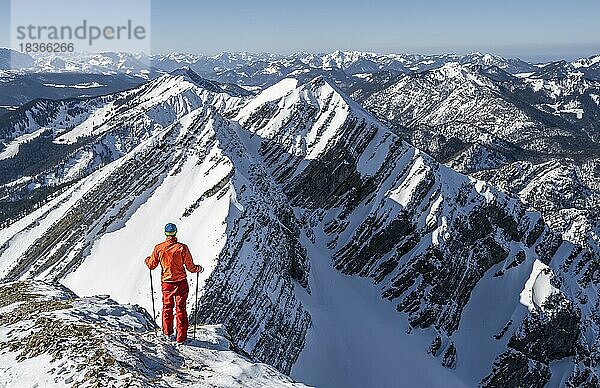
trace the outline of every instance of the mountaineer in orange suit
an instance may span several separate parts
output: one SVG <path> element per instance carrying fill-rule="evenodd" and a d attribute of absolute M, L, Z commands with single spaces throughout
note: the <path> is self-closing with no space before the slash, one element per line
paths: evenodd
<path fill-rule="evenodd" d="M 203 268 L 199 265 L 194 264 L 192 257 L 187 245 L 178 242 L 176 236 L 177 228 L 174 224 L 170 223 L 165 226 L 166 240 L 155 246 L 152 255 L 146 258 L 145 262 L 150 270 L 155 269 L 160 262 L 161 268 L 161 278 L 163 307 L 162 318 L 162 325 L 164 334 L 170 337 L 173 333 L 173 307 L 175 307 L 177 320 L 176 331 L 176 341 L 183 344 L 187 338 L 188 322 L 188 318 L 186 310 L 186 305 L 189 289 L 185 268 L 191 273 L 203 272 Z"/>

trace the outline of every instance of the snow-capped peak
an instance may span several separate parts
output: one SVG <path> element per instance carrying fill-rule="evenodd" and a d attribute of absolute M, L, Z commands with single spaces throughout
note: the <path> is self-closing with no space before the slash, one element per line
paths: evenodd
<path fill-rule="evenodd" d="M 239 113 L 236 119 L 237 120 L 249 114 L 266 103 L 277 100 L 291 93 L 298 85 L 298 80 L 295 78 L 286 78 L 267 88 L 261 92 L 245 106 Z"/>
<path fill-rule="evenodd" d="M 439 68 L 432 71 L 434 73 L 442 75 L 445 78 L 454 78 L 458 77 L 464 73 L 464 66 L 458 62 L 448 62 Z"/>
<path fill-rule="evenodd" d="M 182 77 L 185 81 L 191 82 L 197 85 L 202 88 L 215 93 L 225 93 L 225 90 L 217 83 L 206 79 L 202 77 L 195 72 L 189 66 L 185 66 L 169 73 L 169 75 L 178 77 Z"/>

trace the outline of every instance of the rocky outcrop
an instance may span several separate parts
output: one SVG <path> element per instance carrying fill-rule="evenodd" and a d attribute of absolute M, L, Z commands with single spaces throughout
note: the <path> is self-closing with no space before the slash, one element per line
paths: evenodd
<path fill-rule="evenodd" d="M 186 345 L 177 346 L 170 340 L 157 332 L 157 328 L 149 314 L 139 306 L 118 304 L 107 297 L 80 298 L 64 287 L 37 281 L 25 281 L 0 284 L 0 329 L 5 333 L 0 340 L 0 359 L 3 368 L 2 383 L 11 386 L 30 384 L 52 384 L 79 387 L 104 386 L 122 386 L 143 387 L 147 386 L 180 387 L 195 385 L 207 387 L 237 386 L 250 388 L 259 385 L 277 387 L 303 387 L 265 364 L 254 364 L 245 357 L 234 352 L 222 326 L 200 326 L 193 336 L 197 338 Z M 228 368 L 223 365 L 236 365 Z"/>
<path fill-rule="evenodd" d="M 552 361 L 575 355 L 581 328 L 581 317 L 578 311 L 560 294 L 553 294 L 546 300 L 543 312 L 529 315 L 523 322 L 519 330 L 514 333 L 509 342 L 508 346 L 526 355 L 530 358 L 547 364 Z"/>
<path fill-rule="evenodd" d="M 550 379 L 550 372 L 548 366 L 543 363 L 529 360 L 527 356 L 515 350 L 509 350 L 498 357 L 494 364 L 492 373 L 481 382 L 481 386 L 486 387 L 509 387 L 513 388 L 522 387 L 543 388 Z"/>
<path fill-rule="evenodd" d="M 520 386 L 543 387 L 549 380 L 551 376 L 549 363 L 568 357 L 579 359 L 586 356 L 579 343 L 581 332 L 581 315 L 563 295 L 557 293 L 551 295 L 546 301 L 543 308 L 528 315 L 522 323 L 518 330 L 514 332 L 508 343 L 508 350 L 499 356 L 494 363 L 491 374 L 482 380 L 481 385 L 485 387 Z M 577 371 L 570 378 L 576 381 Z"/>

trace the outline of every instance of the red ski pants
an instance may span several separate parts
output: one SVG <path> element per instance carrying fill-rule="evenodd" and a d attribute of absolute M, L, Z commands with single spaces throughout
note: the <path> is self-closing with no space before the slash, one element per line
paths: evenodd
<path fill-rule="evenodd" d="M 186 303 L 189 292 L 189 287 L 186 279 L 176 282 L 162 282 L 163 307 L 162 320 L 163 331 L 165 335 L 169 335 L 173 334 L 173 310 L 174 306 L 177 319 L 176 330 L 177 334 L 176 341 L 181 342 L 185 341 L 187 337 L 188 323 L 188 318 L 186 308 Z"/>

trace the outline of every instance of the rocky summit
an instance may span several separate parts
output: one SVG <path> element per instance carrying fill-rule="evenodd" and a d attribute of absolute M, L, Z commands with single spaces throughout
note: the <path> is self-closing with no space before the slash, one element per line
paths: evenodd
<path fill-rule="evenodd" d="M 121 305 L 106 296 L 80 298 L 63 286 L 30 280 L 2 284 L 0 288 L 0 321 L 2 336 L 0 342 L 0 359 L 2 363 L 0 381 L 3 386 L 54 386 L 95 387 L 99 386 L 164 387 L 264 387 L 306 387 L 302 384 L 296 383 L 267 365 L 254 363 L 246 357 L 235 352 L 223 326 L 200 326 L 194 338 L 185 345 L 177 345 L 159 332 L 151 316 L 142 308 L 136 305 Z"/>

